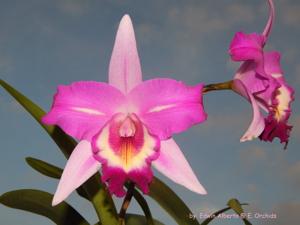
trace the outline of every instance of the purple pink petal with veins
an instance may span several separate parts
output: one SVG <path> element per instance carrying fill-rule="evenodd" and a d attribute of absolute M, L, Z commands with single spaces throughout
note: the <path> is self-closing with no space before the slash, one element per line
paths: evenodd
<path fill-rule="evenodd" d="M 109 67 L 109 84 L 95 81 L 79 81 L 67 86 L 59 86 L 50 111 L 42 119 L 43 123 L 58 125 L 68 134 L 80 141 L 72 153 L 66 165 L 53 200 L 53 205 L 56 205 L 65 199 L 73 191 L 99 170 L 102 172 L 102 181 L 107 183 L 111 193 L 120 197 L 125 195 L 124 184 L 127 180 L 134 182 L 143 193 L 149 193 L 149 185 L 153 177 L 151 165 L 175 182 L 182 185 L 191 190 L 200 194 L 206 194 L 205 190 L 200 183 L 180 149 L 172 138 L 173 134 L 181 132 L 196 124 L 203 122 L 206 118 L 202 103 L 202 93 L 203 83 L 195 86 L 187 86 L 182 82 L 171 79 L 159 78 L 142 82 L 142 74 L 133 27 L 129 16 L 125 15 L 121 20 L 117 34 Z"/>
<path fill-rule="evenodd" d="M 233 88 L 235 91 L 243 96 L 252 104 L 253 112 L 253 119 L 248 129 L 242 137 L 241 141 L 251 140 L 257 137 L 265 141 L 272 141 L 276 137 L 280 139 L 281 143 L 285 143 L 286 148 L 289 136 L 292 126 L 287 124 L 291 111 L 290 105 L 294 98 L 294 90 L 286 82 L 284 78 L 280 63 L 280 53 L 276 52 L 267 52 L 263 49 L 270 33 L 274 18 L 274 5 L 272 0 L 268 0 L 270 8 L 270 14 L 268 22 L 262 34 L 253 33 L 247 34 L 240 32 L 236 33 L 230 45 L 229 52 L 233 61 L 241 61 L 243 62 L 234 77 Z M 264 110 L 268 114 L 265 118 L 260 109 Z"/>

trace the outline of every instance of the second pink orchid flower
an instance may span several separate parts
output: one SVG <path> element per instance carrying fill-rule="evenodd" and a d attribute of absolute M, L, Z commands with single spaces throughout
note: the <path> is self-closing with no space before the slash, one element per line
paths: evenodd
<path fill-rule="evenodd" d="M 233 61 L 243 61 L 234 78 L 234 90 L 249 100 L 253 108 L 253 119 L 246 133 L 242 136 L 241 141 L 250 140 L 257 137 L 265 141 L 272 141 L 275 137 L 279 138 L 281 142 L 287 145 L 289 136 L 292 126 L 288 125 L 288 121 L 291 112 L 290 105 L 294 98 L 294 90 L 286 82 L 280 64 L 280 53 L 276 52 L 267 52 L 263 49 L 271 30 L 274 18 L 274 5 L 272 0 L 268 0 L 270 8 L 270 14 L 268 22 L 262 34 L 253 33 L 247 34 L 240 32 L 236 33 L 230 45 L 229 52 Z M 259 108 L 268 113 L 268 116 L 264 117 Z"/>

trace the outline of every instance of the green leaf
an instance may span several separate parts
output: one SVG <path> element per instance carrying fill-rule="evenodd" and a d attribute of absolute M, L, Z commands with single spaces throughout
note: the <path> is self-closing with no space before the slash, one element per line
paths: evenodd
<path fill-rule="evenodd" d="M 9 207 L 13 208 L 28 211 L 40 215 L 44 216 L 48 218 L 58 225 L 70 225 L 68 224 L 77 225 L 88 225 L 89 223 L 72 207 L 65 202 L 62 203 L 54 207 L 51 206 L 51 202 L 53 197 L 54 196 L 44 191 L 28 189 L 24 189 L 22 190 L 17 190 L 5 193 L 0 198 L 0 203 Z"/>
<path fill-rule="evenodd" d="M 149 223 L 148 223 L 146 218 L 143 216 L 135 214 L 126 214 L 125 219 L 125 224 L 128 225 L 149 225 Z M 165 225 L 157 220 L 154 220 L 154 225 Z"/>
<path fill-rule="evenodd" d="M 45 125 L 41 122 L 41 118 L 45 115 L 45 111 L 43 110 L 37 105 L 28 98 L 4 81 L 0 79 L 0 84 L 17 102 L 23 106 L 26 111 L 30 113 L 35 120 L 41 125 L 52 138 L 58 146 L 62 151 L 66 157 L 69 157 L 76 145 L 76 141 L 64 133 L 59 127 L 55 126 L 51 126 Z"/>
<path fill-rule="evenodd" d="M 150 186 L 150 191 L 149 195 L 163 208 L 166 210 L 166 211 L 178 224 L 199 225 L 199 221 L 191 219 L 190 217 L 193 213 L 191 211 L 182 200 L 178 197 L 176 193 L 174 192 L 166 185 L 161 181 L 157 178 L 155 176 Z"/>
<path fill-rule="evenodd" d="M 247 219 L 242 216 L 242 213 L 244 213 L 244 211 L 242 207 L 242 204 L 236 199 L 230 199 L 227 204 L 230 208 L 234 210 L 237 214 L 241 216 L 242 220 L 243 220 L 245 225 L 251 225 L 251 224 Z"/>
<path fill-rule="evenodd" d="M 26 161 L 33 169 L 46 176 L 51 177 L 56 179 L 60 179 L 61 176 L 63 171 L 62 169 L 46 162 L 35 158 L 29 157 L 28 158 L 27 156 Z M 81 185 L 78 189 L 77 187 L 77 192 L 80 196 L 89 200 L 89 197 L 84 189 L 83 189 Z"/>
<path fill-rule="evenodd" d="M 51 137 L 67 158 L 69 157 L 76 145 L 76 141 L 63 132 L 59 127 L 55 126 L 48 126 L 41 123 L 41 119 L 45 112 L 37 105 L 24 95 L 2 80 L 0 80 L 0 85 L 18 102 L 30 113 L 33 117 L 46 131 Z M 93 176 L 84 184 L 82 186 L 93 205 L 95 209 L 100 220 L 105 224 L 118 225 L 117 212 L 113 201 L 111 196 L 105 187 L 104 189 L 99 173 Z"/>
<path fill-rule="evenodd" d="M 236 199 L 230 199 L 227 204 L 230 207 L 227 207 L 216 212 L 210 215 L 210 217 L 204 220 L 201 224 L 202 225 L 206 225 L 210 223 L 210 222 L 216 218 L 218 218 L 219 215 L 226 212 L 226 211 L 233 210 L 239 215 L 242 216 L 240 215 L 244 212 L 242 208 L 243 205 L 249 205 L 246 203 L 242 203 L 242 204 Z M 244 224 L 250 225 L 252 224 L 248 221 L 246 222 L 249 222 Z M 246 221 L 243 218 L 244 222 Z"/>
<path fill-rule="evenodd" d="M 35 158 L 29 157 L 28 157 L 25 159 L 28 164 L 34 169 L 44 175 L 50 177 L 57 179 L 60 179 L 61 176 L 63 171 L 61 168 L 57 167 L 46 162 Z"/>

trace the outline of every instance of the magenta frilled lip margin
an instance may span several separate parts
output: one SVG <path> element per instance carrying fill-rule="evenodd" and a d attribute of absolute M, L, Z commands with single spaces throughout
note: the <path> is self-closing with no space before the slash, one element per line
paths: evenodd
<path fill-rule="evenodd" d="M 109 84 L 95 81 L 79 81 L 67 86 L 59 86 L 50 112 L 43 117 L 42 121 L 46 124 L 54 124 L 60 127 L 68 134 L 80 141 L 72 153 L 65 167 L 52 203 L 55 206 L 65 199 L 73 191 L 100 169 L 102 173 L 102 181 L 107 183 L 111 193 L 120 197 L 126 195 L 123 186 L 125 181 L 129 180 L 133 182 L 146 194 L 149 190 L 149 184 L 153 177 L 151 165 L 172 180 L 199 194 L 207 194 L 198 180 L 177 144 L 172 138 L 172 134 L 181 132 L 195 124 L 203 122 L 206 118 L 202 103 L 202 92 L 203 84 L 188 86 L 181 82 L 171 79 L 161 78 L 149 80 L 143 82 L 141 68 L 132 23 L 129 16 L 125 15 L 120 22 L 109 67 Z"/>
<path fill-rule="evenodd" d="M 253 33 L 247 34 L 240 32 L 236 33 L 230 45 L 229 52 L 233 61 L 242 61 L 242 64 L 235 75 L 233 89 L 251 102 L 253 110 L 253 119 L 246 133 L 242 136 L 241 141 L 250 140 L 257 137 L 265 141 L 271 141 L 276 137 L 280 139 L 281 143 L 285 143 L 286 148 L 289 136 L 292 126 L 287 124 L 291 113 L 290 105 L 294 98 L 294 90 L 286 82 L 280 64 L 280 53 L 274 51 L 268 52 L 263 50 L 271 30 L 275 14 L 274 5 L 272 0 L 268 0 L 270 11 L 270 15 L 266 26 L 262 34 Z M 268 114 L 265 118 L 261 112 L 260 108 Z"/>

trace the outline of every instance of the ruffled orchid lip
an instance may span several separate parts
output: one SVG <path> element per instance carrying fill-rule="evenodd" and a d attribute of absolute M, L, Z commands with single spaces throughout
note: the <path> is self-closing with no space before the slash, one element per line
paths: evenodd
<path fill-rule="evenodd" d="M 160 142 L 158 138 L 153 134 L 149 133 L 148 129 L 140 120 L 135 114 L 125 114 L 119 113 L 114 115 L 92 139 L 92 143 L 91 141 L 94 156 L 99 162 L 104 163 L 109 163 L 109 160 L 113 158 L 113 156 L 109 157 L 108 158 L 106 154 L 103 158 L 101 152 L 108 148 L 110 152 L 118 157 L 122 157 L 123 151 L 128 152 L 128 161 L 137 154 L 139 154 L 145 143 L 150 140 L 147 139 L 152 139 L 153 148 L 150 149 L 154 150 L 155 155 L 151 155 L 149 162 L 156 159 L 159 155 Z M 125 168 L 124 162 L 122 158 L 119 158 L 118 166 L 121 168 Z M 125 136 L 119 135 L 125 133 L 124 129 L 132 135 L 127 135 Z M 146 158 L 143 162 L 147 161 Z"/>
<path fill-rule="evenodd" d="M 109 183 L 109 188 L 114 195 L 123 196 L 125 193 L 123 186 L 126 180 L 130 180 L 135 181 L 136 185 L 145 193 L 148 193 L 148 186 L 152 179 L 152 172 L 150 168 L 152 161 L 158 158 L 159 155 L 160 143 L 159 139 L 149 133 L 147 128 L 144 126 L 136 115 L 116 114 L 102 129 L 100 132 L 93 137 L 92 142 L 94 157 L 97 160 L 102 164 L 102 169 L 103 175 L 102 180 Z M 144 179 L 139 179 L 142 175 Z M 119 135 L 122 134 L 126 134 L 125 136 Z M 115 176 L 117 172 L 119 176 Z"/>

